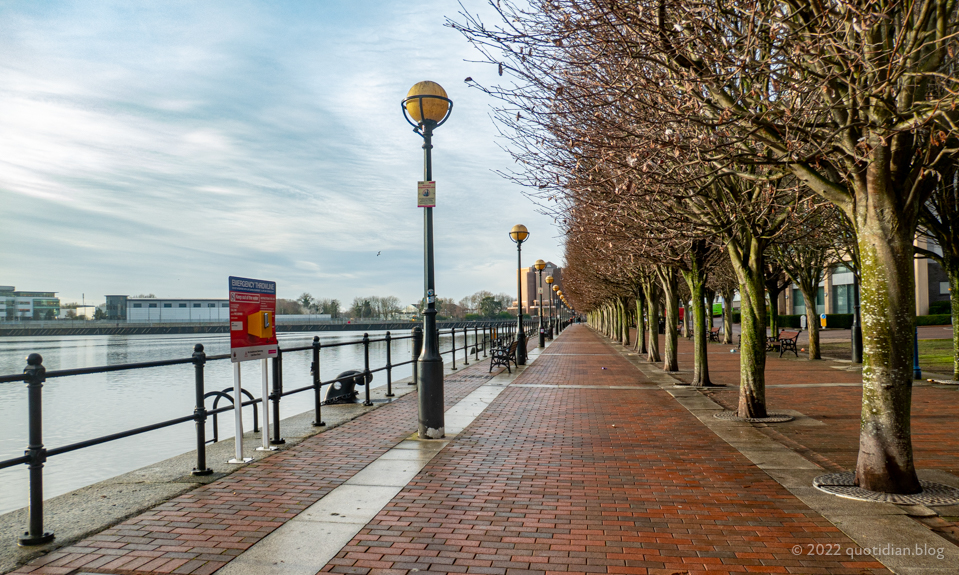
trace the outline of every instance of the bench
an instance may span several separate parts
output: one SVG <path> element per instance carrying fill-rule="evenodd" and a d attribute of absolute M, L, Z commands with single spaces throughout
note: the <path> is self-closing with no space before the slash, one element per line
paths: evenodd
<path fill-rule="evenodd" d="M 798 354 L 797 344 L 800 331 L 782 331 L 778 338 L 770 337 L 767 338 L 767 351 L 771 351 L 778 347 L 780 352 L 780 358 L 787 351 L 793 351 L 797 358 Z"/>
<path fill-rule="evenodd" d="M 498 366 L 505 366 L 509 374 L 511 374 L 510 367 L 510 361 L 516 366 L 516 356 L 517 342 L 514 341 L 508 348 L 504 347 L 498 347 L 491 349 L 491 361 L 489 371 L 491 373 L 493 367 Z"/>
<path fill-rule="evenodd" d="M 720 329 L 721 328 L 716 327 L 709 329 L 708 334 L 708 341 L 713 341 L 719 343 Z"/>

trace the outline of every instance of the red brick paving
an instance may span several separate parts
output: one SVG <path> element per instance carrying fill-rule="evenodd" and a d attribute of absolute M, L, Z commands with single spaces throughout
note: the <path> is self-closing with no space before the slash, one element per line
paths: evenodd
<path fill-rule="evenodd" d="M 316 435 L 289 449 L 248 465 L 221 479 L 191 491 L 84 540 L 41 557 L 12 572 L 18 574 L 72 573 L 82 567 L 84 572 L 117 573 L 170 573 L 200 575 L 212 573 L 347 480 L 416 430 L 417 396 L 412 393 L 354 420 Z M 487 374 L 488 363 L 480 361 L 445 377 L 446 407 L 452 406 L 495 374 Z"/>
<path fill-rule="evenodd" d="M 813 427 L 784 424 L 757 425 L 761 431 L 830 471 L 854 471 L 858 453 L 862 387 L 799 387 L 795 384 L 840 383 L 862 383 L 861 372 L 845 370 L 851 364 L 826 360 L 809 361 L 801 351 L 798 358 L 788 353 L 781 358 L 772 353 L 767 356 L 766 373 L 766 397 L 769 410 L 794 409 L 826 425 Z M 935 386 L 916 381 L 912 402 L 912 435 L 915 462 L 918 469 L 940 469 L 959 476 L 959 439 L 955 432 L 956 415 L 959 411 L 959 391 L 954 387 Z M 713 382 L 725 384 L 729 387 L 704 391 L 707 396 L 730 410 L 738 405 L 739 355 L 728 351 L 735 346 L 711 343 L 707 346 L 710 375 Z M 679 352 L 680 372 L 673 375 L 687 382 L 691 380 L 692 341 L 680 338 Z M 959 543 L 959 522 L 929 520 L 934 530 Z"/>
<path fill-rule="evenodd" d="M 572 326 L 438 456 L 321 571 L 362 575 L 469 573 L 492 575 L 545 575 L 551 573 L 689 574 L 746 572 L 856 574 L 888 571 L 868 557 L 793 555 L 794 545 L 836 544 L 843 550 L 857 548 L 853 542 L 717 437 L 663 391 L 645 382 L 639 372 L 583 325 Z M 558 388 L 534 387 L 530 384 L 590 386 Z M 603 389 L 612 384 L 636 389 Z"/>

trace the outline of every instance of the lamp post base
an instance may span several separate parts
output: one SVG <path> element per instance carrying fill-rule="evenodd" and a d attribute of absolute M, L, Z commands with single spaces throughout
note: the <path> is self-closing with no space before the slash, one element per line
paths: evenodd
<path fill-rule="evenodd" d="M 55 538 L 53 534 L 49 532 L 43 532 L 42 535 L 36 536 L 31 536 L 29 532 L 26 532 L 18 538 L 18 545 L 22 547 L 35 546 L 43 545 L 53 541 Z"/>
<path fill-rule="evenodd" d="M 417 363 L 418 381 L 418 435 L 420 439 L 440 439 L 445 437 L 445 423 L 444 402 L 443 363 L 441 359 L 435 359 L 425 360 L 421 358 Z"/>

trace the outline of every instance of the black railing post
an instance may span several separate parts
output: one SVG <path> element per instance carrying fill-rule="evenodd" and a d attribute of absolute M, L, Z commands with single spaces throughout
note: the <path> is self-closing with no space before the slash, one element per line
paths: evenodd
<path fill-rule="evenodd" d="M 205 392 L 204 373 L 206 357 L 203 344 L 196 344 L 192 355 L 195 368 L 195 404 L 194 417 L 196 430 L 197 452 L 197 465 L 192 471 L 192 475 L 201 476 L 212 474 L 212 470 L 207 467 L 205 448 L 206 443 L 205 434 L 205 424 L 207 417 L 207 412 L 205 408 Z"/>
<path fill-rule="evenodd" d="M 273 436 L 270 441 L 270 445 L 281 445 L 287 442 L 281 437 L 280 414 L 280 401 L 282 396 L 283 382 L 283 350 L 278 348 L 277 355 L 273 360 L 272 364 L 273 368 L 273 382 L 272 391 L 270 398 L 272 401 L 273 423 Z"/>
<path fill-rule="evenodd" d="M 452 341 L 451 350 L 452 364 L 451 371 L 457 370 L 455 359 L 456 344 L 455 339 L 455 326 L 451 330 L 451 343 Z"/>
<path fill-rule="evenodd" d="M 312 356 L 311 373 L 313 381 L 315 409 L 315 419 L 312 425 L 316 427 L 327 425 L 322 421 L 321 410 L 321 391 L 320 368 L 320 350 L 321 344 L 318 336 L 314 336 L 312 344 Z"/>
<path fill-rule="evenodd" d="M 365 383 L 364 387 L 365 389 L 365 400 L 363 404 L 365 406 L 372 406 L 373 404 L 370 398 L 371 376 L 369 362 L 369 347 L 370 339 L 368 333 L 364 333 L 362 339 L 364 351 L 364 375 L 363 375 Z"/>
<path fill-rule="evenodd" d="M 474 362 L 479 363 L 479 347 L 478 326 L 474 326 Z"/>
<path fill-rule="evenodd" d="M 387 390 L 386 397 L 394 397 L 392 390 L 392 375 L 391 352 L 391 335 L 390 331 L 387 331 L 385 336 L 386 344 L 386 364 Z"/>
<path fill-rule="evenodd" d="M 464 357 L 463 366 L 469 366 L 468 357 L 469 352 L 468 347 L 468 328 L 464 326 L 463 330 L 464 340 L 464 348 L 463 346 L 464 353 Z"/>
<path fill-rule="evenodd" d="M 410 385 L 418 386 L 418 359 L 421 353 L 423 344 L 423 330 L 419 327 L 414 327 L 412 330 L 412 350 L 413 372 L 413 376 Z"/>
<path fill-rule="evenodd" d="M 30 494 L 29 499 L 29 530 L 19 538 L 19 546 L 33 546 L 45 544 L 55 539 L 53 533 L 43 531 L 43 467 L 46 457 L 46 451 L 42 442 L 42 399 L 41 392 L 45 378 L 45 368 L 42 364 L 41 354 L 32 353 L 27 358 L 28 364 L 24 371 L 28 392 L 28 408 L 29 442 L 25 455 L 29 457 Z"/>

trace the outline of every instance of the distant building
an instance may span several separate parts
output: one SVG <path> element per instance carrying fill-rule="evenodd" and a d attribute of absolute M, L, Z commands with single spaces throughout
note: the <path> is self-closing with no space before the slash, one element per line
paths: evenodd
<path fill-rule="evenodd" d="M 855 293 L 853 272 L 844 264 L 836 264 L 827 269 L 817 291 L 816 300 L 816 314 L 854 314 Z M 914 259 L 915 287 L 915 315 L 928 315 L 930 303 L 950 301 L 951 297 L 948 276 L 938 263 L 928 258 L 918 257 Z M 780 295 L 778 303 L 780 313 L 795 314 L 805 314 L 805 304 L 801 292 L 797 285 L 792 284 Z M 916 244 L 926 249 L 941 254 L 941 248 L 930 241 L 918 237 Z"/>
<path fill-rule="evenodd" d="M 553 277 L 554 281 L 552 285 L 558 286 L 562 290 L 562 269 L 551 262 L 547 262 L 542 274 L 542 282 L 543 294 L 541 299 L 539 293 L 539 271 L 531 267 L 521 269 L 523 308 L 523 313 L 535 316 L 540 314 L 540 308 L 548 316 L 550 312 L 550 300 L 549 291 L 552 291 L 552 286 L 546 283 L 545 279 L 548 275 Z M 559 298 L 554 294 L 552 303 L 554 308 L 559 305 Z M 516 313 L 516 300 L 507 310 Z M 542 299 L 542 306 L 539 300 Z"/>
<path fill-rule="evenodd" d="M 38 292 L 16 291 L 14 286 L 0 286 L 0 318 L 7 320 L 33 320 L 58 319 L 60 314 L 60 300 L 56 296 L 56 292 Z"/>
<path fill-rule="evenodd" d="M 108 319 L 124 319 L 130 323 L 171 322 L 229 322 L 229 301 L 225 299 L 206 299 L 202 298 L 180 299 L 150 298 L 137 298 L 113 295 L 107 297 L 107 312 Z"/>

